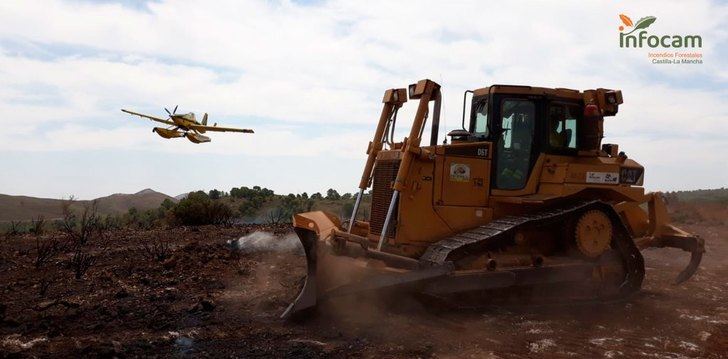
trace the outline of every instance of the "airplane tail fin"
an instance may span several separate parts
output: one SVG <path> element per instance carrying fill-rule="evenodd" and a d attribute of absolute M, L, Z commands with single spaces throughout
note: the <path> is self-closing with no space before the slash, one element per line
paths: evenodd
<path fill-rule="evenodd" d="M 202 120 L 202 125 L 205 126 L 207 125 L 207 121 L 208 115 L 209 114 L 205 113 Z"/>

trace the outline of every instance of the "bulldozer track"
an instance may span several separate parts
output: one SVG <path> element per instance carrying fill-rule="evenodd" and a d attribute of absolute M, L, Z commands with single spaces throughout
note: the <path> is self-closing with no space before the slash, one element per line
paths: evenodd
<path fill-rule="evenodd" d="M 497 219 L 485 225 L 463 232 L 442 240 L 428 247 L 426 251 L 420 258 L 420 263 L 425 266 L 441 265 L 447 262 L 454 262 L 470 254 L 498 250 L 514 244 L 514 236 L 518 229 L 528 226 L 539 227 L 559 221 L 588 210 L 597 209 L 605 212 L 610 218 L 615 226 L 612 247 L 619 255 L 623 263 L 626 275 L 624 281 L 620 287 L 620 295 L 626 295 L 640 289 L 644 275 L 644 261 L 640 253 L 619 216 L 610 204 L 597 200 L 575 202 L 541 211 L 520 215 L 512 215 Z"/>

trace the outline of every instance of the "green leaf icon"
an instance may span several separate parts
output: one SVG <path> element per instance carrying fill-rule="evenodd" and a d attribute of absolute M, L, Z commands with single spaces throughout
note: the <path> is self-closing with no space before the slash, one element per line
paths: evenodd
<path fill-rule="evenodd" d="M 656 21 L 656 17 L 652 16 L 647 16 L 638 20 L 635 25 L 633 30 L 626 34 L 630 34 L 633 32 L 637 30 L 644 29 L 648 28 L 650 25 Z"/>
<path fill-rule="evenodd" d="M 644 29 L 648 27 L 653 23 L 656 21 L 656 17 L 652 16 L 648 16 L 640 19 L 635 26 L 636 29 Z"/>

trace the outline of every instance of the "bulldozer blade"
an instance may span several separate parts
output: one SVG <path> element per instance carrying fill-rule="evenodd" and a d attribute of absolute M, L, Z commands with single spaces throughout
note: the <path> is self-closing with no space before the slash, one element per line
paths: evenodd
<path fill-rule="evenodd" d="M 381 271 L 373 268 L 364 269 L 358 275 L 350 272 L 338 281 L 332 281 L 331 272 L 336 272 L 336 268 L 341 268 L 347 266 L 354 267 L 357 260 L 349 257 L 327 254 L 326 248 L 319 248 L 319 236 L 315 231 L 297 227 L 293 229 L 295 230 L 303 246 L 306 257 L 307 268 L 305 281 L 300 293 L 281 316 L 281 318 L 294 320 L 303 319 L 315 309 L 318 304 L 333 298 L 389 289 L 403 289 L 431 279 L 442 277 L 452 272 L 455 268 L 450 262 L 437 266 L 429 266 L 412 270 L 385 270 Z M 366 257 L 358 260 L 367 261 Z"/>
<path fill-rule="evenodd" d="M 300 228 L 294 228 L 303 246 L 306 257 L 307 273 L 303 287 L 294 302 L 290 304 L 286 310 L 280 317 L 284 319 L 294 319 L 302 317 L 313 310 L 317 303 L 317 243 L 318 237 L 316 233 L 312 231 Z"/>

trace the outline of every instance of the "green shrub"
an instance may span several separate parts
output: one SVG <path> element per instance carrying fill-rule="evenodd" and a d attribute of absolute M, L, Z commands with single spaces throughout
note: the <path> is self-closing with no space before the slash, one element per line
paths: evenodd
<path fill-rule="evenodd" d="M 9 225 L 9 227 L 6 233 L 7 236 L 13 236 L 22 235 L 20 234 L 28 233 L 30 229 L 27 225 L 25 225 L 20 221 L 11 221 Z"/>
<path fill-rule="evenodd" d="M 242 217 L 250 217 L 255 216 L 256 212 L 260 208 L 260 204 L 255 203 L 257 202 L 245 200 L 238 208 L 239 211 Z"/>
<path fill-rule="evenodd" d="M 29 230 L 32 233 L 36 235 L 42 235 L 45 229 L 45 224 L 46 222 L 43 216 L 39 216 L 37 217 L 31 221 L 31 226 Z"/>
<path fill-rule="evenodd" d="M 169 198 L 165 198 L 163 202 L 161 203 L 160 208 L 163 208 L 164 210 L 168 210 L 172 209 L 175 205 L 175 203 L 171 200 Z"/>
<path fill-rule="evenodd" d="M 339 193 L 336 190 L 332 189 L 328 189 L 327 192 L 327 194 L 325 198 L 329 200 L 337 200 L 341 199 L 341 197 Z"/>
<path fill-rule="evenodd" d="M 186 198 L 182 200 L 172 208 L 172 212 L 176 220 L 185 225 L 225 224 L 231 223 L 233 217 L 233 213 L 230 207 L 224 203 L 212 200 L 206 193 L 199 191 L 190 193 Z"/>

